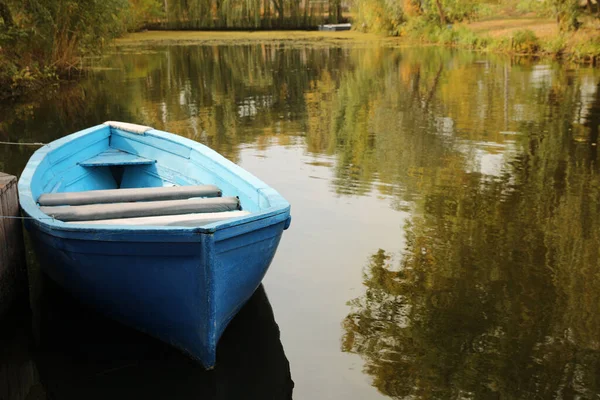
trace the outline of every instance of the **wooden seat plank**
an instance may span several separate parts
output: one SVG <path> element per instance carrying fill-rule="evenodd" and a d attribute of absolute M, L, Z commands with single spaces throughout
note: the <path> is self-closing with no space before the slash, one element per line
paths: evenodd
<path fill-rule="evenodd" d="M 67 222 L 71 224 L 110 225 L 143 226 L 180 226 L 185 227 L 202 226 L 211 223 L 244 216 L 251 214 L 246 211 L 227 211 L 229 212 L 205 213 L 197 213 L 178 215 L 162 216 L 127 218 L 101 220 L 79 221 Z"/>
<path fill-rule="evenodd" d="M 120 150 L 111 148 L 97 155 L 79 163 L 80 166 L 87 167 L 119 166 L 134 165 L 150 165 L 156 163 L 156 160 L 146 158 Z"/>

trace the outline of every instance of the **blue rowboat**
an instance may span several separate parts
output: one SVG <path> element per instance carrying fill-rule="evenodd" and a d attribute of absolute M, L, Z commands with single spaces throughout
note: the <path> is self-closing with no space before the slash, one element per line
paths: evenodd
<path fill-rule="evenodd" d="M 19 181 L 20 202 L 32 240 L 43 270 L 54 280 L 84 302 L 115 319 L 173 345 L 211 369 L 215 364 L 217 343 L 227 325 L 258 287 L 272 260 L 284 230 L 288 228 L 291 220 L 289 203 L 273 189 L 249 173 L 205 146 L 188 139 L 148 127 L 120 122 L 107 122 L 58 139 L 35 152 L 27 164 Z"/>

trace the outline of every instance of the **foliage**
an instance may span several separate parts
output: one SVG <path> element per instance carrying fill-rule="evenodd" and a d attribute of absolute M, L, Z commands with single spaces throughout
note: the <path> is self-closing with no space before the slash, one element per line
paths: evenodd
<path fill-rule="evenodd" d="M 128 31 L 137 31 L 142 29 L 148 24 L 161 19 L 167 14 L 165 14 L 163 5 L 160 0 L 128 0 L 129 3 L 127 7 L 122 10 L 121 15 L 122 22 Z"/>
<path fill-rule="evenodd" d="M 485 3 L 481 3 L 477 4 L 477 8 L 475 13 L 471 16 L 475 19 L 476 18 L 490 18 L 495 16 L 496 8 L 491 5 L 492 4 L 487 3 L 483 2 Z"/>
<path fill-rule="evenodd" d="M 567 45 L 567 41 L 566 37 L 562 34 L 561 34 L 551 38 L 542 41 L 540 45 L 543 52 L 550 55 L 555 56 L 561 56 L 565 52 Z"/>
<path fill-rule="evenodd" d="M 539 40 L 533 31 L 527 29 L 523 30 L 519 30 L 513 33 L 512 40 L 512 48 L 516 53 L 532 54 L 536 53 L 540 49 L 540 44 Z"/>
<path fill-rule="evenodd" d="M 532 0 L 520 0 L 516 6 L 516 11 L 523 14 L 533 12 L 543 16 L 547 16 L 552 15 L 546 1 Z"/>
<path fill-rule="evenodd" d="M 600 41 L 597 37 L 592 40 L 579 41 L 571 45 L 571 57 L 574 61 L 579 62 L 587 62 L 594 63 L 600 59 Z"/>
<path fill-rule="evenodd" d="M 485 36 L 477 35 L 472 31 L 464 27 L 461 27 L 456 30 L 457 34 L 457 37 L 455 42 L 459 47 L 463 47 L 477 50 L 484 49 L 489 45 L 491 39 Z"/>
<path fill-rule="evenodd" d="M 32 41 L 36 48 L 37 56 L 43 60 L 48 60 L 60 69 L 68 69 L 77 64 L 80 54 L 99 52 L 107 40 L 116 36 L 123 31 L 123 27 L 120 23 L 118 16 L 119 12 L 127 6 L 127 0 L 55 0 L 51 1 L 29 0 L 20 11 L 24 13 L 24 26 L 31 29 L 33 33 Z"/>
<path fill-rule="evenodd" d="M 410 18 L 396 19 L 398 25 L 408 20 L 414 24 L 421 25 L 435 25 L 440 26 L 449 23 L 459 22 L 475 18 L 480 7 L 479 3 L 474 0 L 423 0 L 418 2 L 411 0 L 405 0 L 402 6 L 399 2 L 393 2 L 396 8 L 401 8 L 401 10 L 389 13 L 388 18 L 392 18 L 405 9 L 411 10 L 405 14 Z M 371 1 L 367 0 L 361 0 L 361 6 L 367 9 Z M 379 10 L 388 11 L 393 7 L 380 7 Z M 414 28 L 408 27 L 400 30 L 413 30 Z M 444 23 L 440 23 L 443 18 Z M 367 5 L 362 5 L 363 3 L 367 3 Z"/>
<path fill-rule="evenodd" d="M 468 25 L 461 24 L 442 26 L 423 17 L 408 18 L 399 28 L 399 34 L 414 43 L 427 43 L 453 46 L 475 50 L 532 55 L 547 55 L 557 58 L 580 63 L 590 63 L 594 64 L 600 60 L 600 36 L 595 29 L 587 27 L 574 32 L 561 32 L 555 36 L 550 36 L 543 39 L 538 38 L 532 30 L 526 29 L 521 29 L 514 31 L 510 35 L 489 36 L 471 31 Z"/>
<path fill-rule="evenodd" d="M 441 0 L 440 4 L 443 8 L 447 23 L 453 23 L 472 19 L 476 15 L 478 8 L 478 1 L 474 0 Z M 422 2 L 426 17 L 427 15 L 432 20 L 437 20 L 439 12 L 435 3 L 438 0 L 426 0 Z"/>
<path fill-rule="evenodd" d="M 561 30 L 564 31 L 576 30 L 580 25 L 578 18 L 580 14 L 579 0 L 545 0 L 543 3 L 547 12 L 554 16 Z"/>
<path fill-rule="evenodd" d="M 3 12 L 8 11 L 14 18 L 13 24 L 0 24 L 0 82 L 3 88 L 1 96 L 35 87 L 43 82 L 56 79 L 56 73 L 66 75 L 79 68 L 82 56 L 98 53 L 107 41 L 124 31 L 119 15 L 127 6 L 127 0 L 30 0 L 23 2 L 16 0 L 0 0 Z"/>
<path fill-rule="evenodd" d="M 159 23 L 149 26 L 171 29 L 232 29 L 257 29 L 282 28 L 286 29 L 297 28 L 311 28 L 324 22 L 329 18 L 333 21 L 338 22 L 342 20 L 342 4 L 340 0 L 319 1 L 295 0 L 169 0 L 164 2 L 165 18 Z"/>
<path fill-rule="evenodd" d="M 429 43 L 454 46 L 476 50 L 480 50 L 488 48 L 492 40 L 485 36 L 478 35 L 464 26 L 447 26 L 441 27 L 436 24 L 429 24 L 426 20 L 422 19 L 414 19 L 410 20 L 402 27 L 401 34 L 411 39 Z"/>
<path fill-rule="evenodd" d="M 356 23 L 359 29 L 365 31 L 369 31 L 391 35 L 398 35 L 401 26 L 405 21 L 405 17 L 403 8 L 400 2 L 391 0 L 357 0 L 355 4 L 356 12 Z"/>

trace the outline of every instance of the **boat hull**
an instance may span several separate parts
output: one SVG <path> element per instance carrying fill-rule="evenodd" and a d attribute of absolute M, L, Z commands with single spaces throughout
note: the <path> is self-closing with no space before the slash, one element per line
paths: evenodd
<path fill-rule="evenodd" d="M 108 122 L 66 136 L 40 148 L 32 155 L 19 180 L 20 203 L 43 270 L 54 280 L 86 303 L 115 319 L 172 344 L 210 368 L 214 366 L 217 343 L 226 326 L 259 285 L 273 258 L 282 234 L 291 222 L 289 203 L 271 187 L 206 146 L 179 136 L 147 127 L 123 123 Z M 71 223 L 46 214 L 38 202 L 43 195 L 104 190 L 166 188 L 199 185 L 214 185 L 224 197 L 236 197 L 246 213 L 241 216 L 190 226 L 153 225 L 133 226 L 124 222 L 95 224 L 96 220 Z"/>
<path fill-rule="evenodd" d="M 284 230 L 289 223 L 288 215 L 278 215 L 210 234 L 168 235 L 164 236 L 119 230 L 98 232 L 63 231 L 50 230 L 31 219 L 26 224 L 38 253 L 43 271 L 59 284 L 83 301 L 110 317 L 171 344 L 199 361 L 208 369 L 215 365 L 217 342 L 229 322 L 256 290 L 270 265 Z"/>

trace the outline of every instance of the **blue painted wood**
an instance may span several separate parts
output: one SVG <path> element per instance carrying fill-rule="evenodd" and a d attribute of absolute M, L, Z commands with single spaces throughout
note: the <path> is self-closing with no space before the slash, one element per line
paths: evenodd
<path fill-rule="evenodd" d="M 283 232 L 290 222 L 290 204 L 272 188 L 207 147 L 193 141 L 169 133 L 153 130 L 137 134 L 99 125 L 65 137 L 41 148 L 33 154 L 21 176 L 19 183 L 20 204 L 25 215 L 31 217 L 25 224 L 31 235 L 45 272 L 60 284 L 85 301 L 113 318 L 172 344 L 210 368 L 214 366 L 217 342 L 229 322 L 259 285 L 272 260 Z M 171 227 L 74 225 L 51 219 L 40 211 L 35 201 L 42 193 L 117 188 L 118 184 L 110 173 L 110 166 L 84 167 L 80 164 L 100 154 L 122 151 L 157 162 L 150 165 L 121 164 L 124 169 L 120 187 L 156 187 L 177 184 L 215 184 L 224 190 L 223 196 L 238 196 L 245 210 L 251 211 L 251 215 L 198 227 Z"/>
<path fill-rule="evenodd" d="M 120 150 L 111 148 L 102 152 L 91 158 L 79 163 L 80 166 L 87 167 L 115 166 L 122 165 L 147 165 L 156 163 L 156 160 L 149 159 Z"/>

